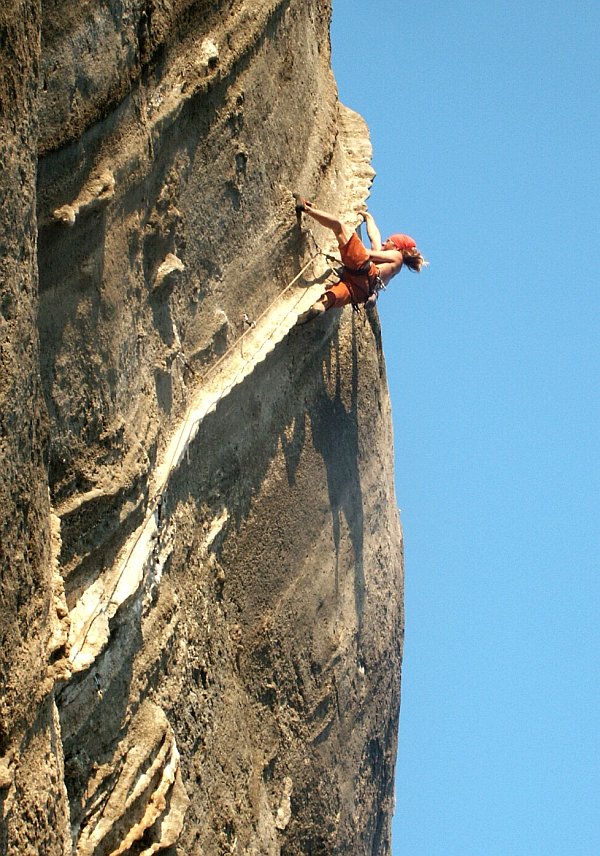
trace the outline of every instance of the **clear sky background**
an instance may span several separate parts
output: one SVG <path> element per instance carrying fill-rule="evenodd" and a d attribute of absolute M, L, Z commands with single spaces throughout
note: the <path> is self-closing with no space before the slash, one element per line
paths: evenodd
<path fill-rule="evenodd" d="M 369 205 L 383 232 L 401 231 L 413 235 L 432 266 L 419 276 L 404 270 L 379 300 L 394 423 L 397 497 L 404 529 L 406 557 L 406 632 L 393 856 L 593 856 L 600 853 L 600 553 L 599 491 L 600 147 L 600 2 L 441 1 L 333 0 L 333 60 L 341 100 L 364 116 L 370 126 L 377 175 Z"/>

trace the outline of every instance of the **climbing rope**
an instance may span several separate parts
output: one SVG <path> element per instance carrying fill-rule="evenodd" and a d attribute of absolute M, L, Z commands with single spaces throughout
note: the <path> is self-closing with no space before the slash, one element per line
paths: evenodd
<path fill-rule="evenodd" d="M 133 554 L 140 541 L 153 514 L 157 512 L 157 529 L 161 525 L 164 505 L 164 493 L 168 478 L 168 474 L 149 501 L 144 519 L 122 565 L 121 569 L 110 591 L 110 596 L 96 606 L 86 624 L 77 652 L 69 657 L 74 665 L 81 653 L 94 623 L 107 612 L 108 608 L 126 570 Z M 263 311 L 251 327 L 244 331 L 209 369 L 203 380 L 205 384 L 212 378 L 224 361 L 237 346 L 242 344 L 244 338 L 268 313 L 271 309 L 291 288 L 303 275 L 319 256 L 323 256 L 327 259 L 335 259 L 320 248 L 312 232 L 307 230 L 315 245 L 316 250 L 304 266 Z M 260 354 L 282 323 L 292 312 L 302 299 L 303 293 L 289 308 L 252 356 L 253 361 Z M 218 395 L 210 407 L 215 408 L 237 383 L 238 379 L 250 362 L 250 359 L 245 359 L 241 367 L 230 382 Z M 169 473 L 182 448 L 181 440 L 176 445 L 168 460 L 167 473 Z M 203 417 L 199 417 L 190 429 L 190 434 L 195 424 L 199 423 Z"/>

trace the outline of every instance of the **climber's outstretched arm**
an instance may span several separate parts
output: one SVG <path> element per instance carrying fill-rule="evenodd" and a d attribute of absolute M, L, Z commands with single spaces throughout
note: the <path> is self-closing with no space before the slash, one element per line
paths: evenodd
<path fill-rule="evenodd" d="M 368 237 L 370 241 L 372 250 L 380 250 L 382 245 L 380 232 L 372 216 L 369 212 L 363 212 L 363 216 Z"/>

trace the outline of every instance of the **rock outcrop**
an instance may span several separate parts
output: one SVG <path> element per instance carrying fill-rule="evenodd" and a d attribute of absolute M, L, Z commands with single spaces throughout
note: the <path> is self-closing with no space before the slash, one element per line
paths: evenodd
<path fill-rule="evenodd" d="M 87 854 L 389 854 L 403 625 L 401 534 L 394 494 L 390 412 L 377 315 L 334 311 L 305 328 L 294 324 L 331 273 L 324 253 L 334 250 L 327 232 L 298 222 L 291 192 L 297 188 L 356 223 L 372 179 L 368 133 L 360 117 L 339 103 L 329 63 L 329 3 L 294 0 L 125 0 L 71 4 L 10 0 L 0 17 L 2 140 L 1 401 L 2 531 L 0 758 L 0 848 L 8 853 Z"/>

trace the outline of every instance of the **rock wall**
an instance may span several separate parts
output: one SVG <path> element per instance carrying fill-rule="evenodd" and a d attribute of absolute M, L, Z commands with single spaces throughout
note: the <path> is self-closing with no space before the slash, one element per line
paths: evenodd
<path fill-rule="evenodd" d="M 0 11 L 0 136 L 0 502 L 0 826 L 0 853 L 62 852 L 67 845 L 67 805 L 64 785 L 58 721 L 52 690 L 55 677 L 61 674 L 60 653 L 66 637 L 59 619 L 67 614 L 55 569 L 56 531 L 51 522 L 46 463 L 48 427 L 40 378 L 37 327 L 37 289 L 35 191 L 37 148 L 36 104 L 39 57 L 40 12 L 37 4 L 8 0 Z"/>
<path fill-rule="evenodd" d="M 291 194 L 297 188 L 355 223 L 372 181 L 368 135 L 361 118 L 339 104 L 329 64 L 329 4 L 318 1 L 207 2 L 203 0 L 117 0 L 41 3 L 12 0 L 0 19 L 3 188 L 9 213 L 2 227 L 2 463 L 3 467 L 2 600 L 1 843 L 7 853 L 389 854 L 403 625 L 401 535 L 394 494 L 390 412 L 377 316 L 334 311 L 305 328 L 293 326 L 330 273 L 323 251 L 333 250 L 328 233 L 297 220 Z"/>

